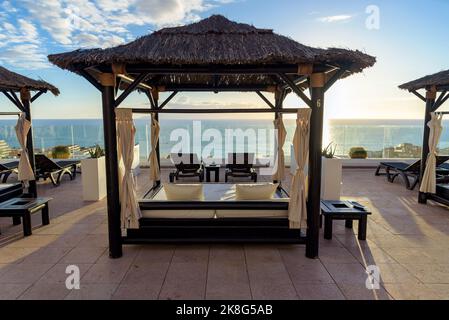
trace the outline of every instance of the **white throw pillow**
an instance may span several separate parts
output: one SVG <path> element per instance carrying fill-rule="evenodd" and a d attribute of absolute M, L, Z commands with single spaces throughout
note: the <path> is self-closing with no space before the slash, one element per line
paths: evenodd
<path fill-rule="evenodd" d="M 203 184 L 164 184 L 164 189 L 166 196 L 166 200 L 191 200 L 193 201 L 204 200 L 203 188 Z"/>
<path fill-rule="evenodd" d="M 236 200 L 268 200 L 272 199 L 275 192 L 279 184 L 267 183 L 264 184 L 236 184 Z"/>

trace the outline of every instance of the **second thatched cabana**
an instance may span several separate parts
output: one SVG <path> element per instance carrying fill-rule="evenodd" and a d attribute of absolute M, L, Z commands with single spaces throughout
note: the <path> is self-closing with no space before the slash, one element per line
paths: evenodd
<path fill-rule="evenodd" d="M 438 112 L 439 108 L 449 99 L 449 70 L 445 70 L 431 75 L 426 76 L 399 86 L 400 89 L 407 90 L 416 96 L 425 103 L 424 126 L 420 174 L 419 178 L 420 184 L 420 189 L 418 201 L 425 204 L 429 198 L 443 203 L 449 206 L 449 185 L 444 185 L 436 186 L 436 170 L 434 162 L 436 155 L 436 149 L 442 129 L 441 124 L 442 116 L 449 112 Z M 422 94 L 418 91 L 423 91 L 426 93 Z M 429 167 L 429 158 L 431 162 Z M 426 186 L 430 183 L 430 187 Z"/>
<path fill-rule="evenodd" d="M 216 15 L 189 25 L 162 29 L 124 45 L 107 49 L 80 50 L 49 56 L 49 60 L 56 65 L 81 75 L 102 93 L 107 172 L 109 238 L 110 256 L 114 258 L 122 256 L 122 244 L 149 241 L 181 241 L 187 237 L 190 241 L 206 237 L 206 241 L 246 241 L 257 236 L 259 240 L 269 241 L 270 234 L 281 234 L 289 227 L 283 223 L 279 226 L 269 225 L 262 228 L 253 224 L 254 220 L 233 220 L 234 225 L 216 226 L 217 221 L 203 221 L 203 226 L 189 224 L 165 225 L 160 229 L 152 228 L 132 230 L 124 237 L 121 233 L 119 182 L 117 151 L 116 110 L 133 90 L 140 90 L 147 95 L 152 108 L 132 110 L 136 113 L 150 113 L 155 119 L 161 113 L 254 113 L 269 112 L 278 117 L 283 113 L 291 112 L 296 113 L 297 109 L 283 109 L 283 101 L 286 95 L 292 92 L 302 99 L 311 112 L 310 123 L 310 140 L 307 147 L 309 151 L 309 195 L 307 203 L 307 236 L 302 239 L 306 244 L 306 255 L 312 259 L 318 256 L 320 203 L 321 155 L 324 103 L 324 94 L 336 81 L 374 65 L 375 58 L 361 52 L 341 49 L 322 49 L 305 46 L 289 38 L 276 34 L 271 30 L 231 21 L 222 16 Z M 265 109 L 170 109 L 165 107 L 176 94 L 182 92 L 198 91 L 213 92 L 254 92 L 269 106 Z M 164 102 L 159 102 L 159 92 L 172 92 Z M 267 98 L 266 93 L 274 95 L 274 103 Z M 117 112 L 117 117 L 123 117 L 123 112 Z M 257 210 L 263 204 L 253 204 Z M 163 233 L 177 235 L 176 239 Z M 121 136 L 127 132 L 118 132 Z M 193 206 L 186 202 L 184 206 Z"/>
<path fill-rule="evenodd" d="M 0 67 L 0 91 L 25 115 L 25 119 L 31 124 L 31 103 L 33 102 L 43 94 L 49 91 L 56 96 L 59 95 L 59 89 L 45 81 L 32 79 L 11 71 L 1 66 Z M 35 171 L 35 166 L 32 130 L 28 131 L 26 147 L 31 168 L 34 173 Z M 34 180 L 29 182 L 29 188 L 28 192 L 33 195 L 37 196 L 36 182 Z"/>

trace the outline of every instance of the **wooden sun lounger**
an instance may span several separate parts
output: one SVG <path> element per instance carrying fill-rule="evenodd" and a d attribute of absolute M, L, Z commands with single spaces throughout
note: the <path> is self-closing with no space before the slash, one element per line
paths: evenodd
<path fill-rule="evenodd" d="M 393 183 L 397 175 L 402 177 L 408 190 L 413 190 L 419 182 L 419 177 L 421 165 L 421 160 L 417 160 L 411 164 L 403 162 L 381 162 L 377 168 L 375 174 L 377 176 L 385 174 L 389 182 Z M 437 178 L 440 180 L 445 180 L 447 175 L 449 174 L 449 165 L 443 164 L 449 160 L 449 156 L 437 156 Z M 386 173 L 381 173 L 382 168 Z M 409 181 L 411 177 L 412 182 Z"/>
<path fill-rule="evenodd" d="M 204 179 L 204 171 L 202 162 L 198 160 L 197 154 L 191 153 L 187 153 L 185 154 L 171 154 L 171 159 L 174 165 L 175 165 L 176 171 L 169 174 L 169 181 L 173 183 L 175 179 L 179 181 L 179 178 L 194 177 L 198 177 L 201 183 Z"/>
<path fill-rule="evenodd" d="M 228 155 L 228 164 L 226 164 L 225 177 L 225 182 L 228 182 L 228 177 L 249 177 L 255 182 L 257 182 L 257 174 L 253 166 L 253 162 L 254 154 L 244 153 L 239 154 L 237 153 L 233 153 Z"/>
<path fill-rule="evenodd" d="M 4 163 L 0 163 L 0 178 L 2 182 L 2 183 L 6 183 L 8 177 L 14 172 L 18 173 L 17 172 L 19 161 L 14 160 L 15 161 L 6 162 Z"/>
<path fill-rule="evenodd" d="M 49 178 L 54 186 L 58 186 L 62 178 L 65 174 L 68 174 L 71 180 L 76 179 L 76 174 L 77 168 L 80 164 L 80 160 L 59 160 L 55 161 L 42 154 L 35 154 L 36 166 L 36 179 L 38 180 L 41 178 L 45 180 Z"/>

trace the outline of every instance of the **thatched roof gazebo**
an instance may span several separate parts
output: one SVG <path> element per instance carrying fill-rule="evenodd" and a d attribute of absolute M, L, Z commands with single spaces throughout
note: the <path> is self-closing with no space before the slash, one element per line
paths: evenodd
<path fill-rule="evenodd" d="M 32 79 L 11 71 L 1 66 L 0 67 L 0 90 L 20 111 L 24 113 L 27 120 L 31 122 L 31 103 L 33 102 L 43 94 L 49 91 L 56 96 L 60 93 L 56 87 L 44 81 Z M 30 130 L 27 137 L 27 147 L 31 168 L 35 173 L 35 166 L 32 130 Z M 35 181 L 30 181 L 29 186 L 29 192 L 35 196 L 37 195 L 36 185 Z M 31 96 L 31 92 L 35 92 L 33 96 Z"/>
<path fill-rule="evenodd" d="M 429 75 L 401 85 L 399 87 L 400 89 L 407 90 L 426 103 L 426 106 L 424 120 L 424 130 L 421 161 L 420 176 L 419 181 L 422 182 L 429 153 L 429 141 L 430 129 L 428 124 L 431 119 L 431 114 L 439 109 L 449 98 L 449 70 L 448 70 Z M 448 204 L 449 200 L 439 199 L 437 195 L 428 194 L 420 191 L 418 201 L 421 203 L 426 203 L 427 199 L 430 198 Z M 420 90 L 424 90 L 425 94 L 418 93 Z"/>
<path fill-rule="evenodd" d="M 306 255 L 311 258 L 318 256 L 318 246 L 320 203 L 321 158 L 324 94 L 338 79 L 349 76 L 375 64 L 375 58 L 359 51 L 340 49 L 322 49 L 305 46 L 287 37 L 279 35 L 268 29 L 262 29 L 246 24 L 233 22 L 220 15 L 215 15 L 190 25 L 162 29 L 123 45 L 107 49 L 76 50 L 72 52 L 50 55 L 49 59 L 53 64 L 81 75 L 102 93 L 107 172 L 110 257 L 121 257 L 123 240 L 120 233 L 120 210 L 117 167 L 117 147 L 114 109 L 118 107 L 132 91 L 139 90 L 146 93 L 152 109 L 133 109 L 134 112 L 159 114 L 172 112 L 179 113 L 212 113 L 227 112 L 240 113 L 271 112 L 276 115 L 289 111 L 281 106 L 286 94 L 293 92 L 303 100 L 306 105 L 312 109 L 311 122 L 309 177 L 308 221 Z M 270 107 L 265 109 L 175 109 L 164 108 L 177 93 L 182 91 L 237 92 L 255 92 Z M 165 101 L 159 104 L 159 92 L 172 92 Z M 263 92 L 275 94 L 273 103 Z M 305 92 L 306 88 L 311 92 L 309 97 Z"/>

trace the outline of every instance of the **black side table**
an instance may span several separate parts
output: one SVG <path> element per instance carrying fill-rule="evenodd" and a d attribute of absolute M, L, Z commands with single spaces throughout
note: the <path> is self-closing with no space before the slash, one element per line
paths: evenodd
<path fill-rule="evenodd" d="M 214 172 L 215 174 L 215 182 L 219 182 L 219 174 L 220 166 L 218 165 L 207 165 L 205 166 L 206 172 L 206 182 L 211 182 L 211 172 Z"/>
<path fill-rule="evenodd" d="M 324 239 L 332 239 L 332 228 L 333 220 L 346 220 L 345 225 L 346 228 L 353 228 L 353 220 L 359 220 L 358 233 L 358 240 L 366 240 L 367 218 L 371 213 L 363 206 L 354 201 L 321 200 L 321 212 L 324 217 Z"/>

